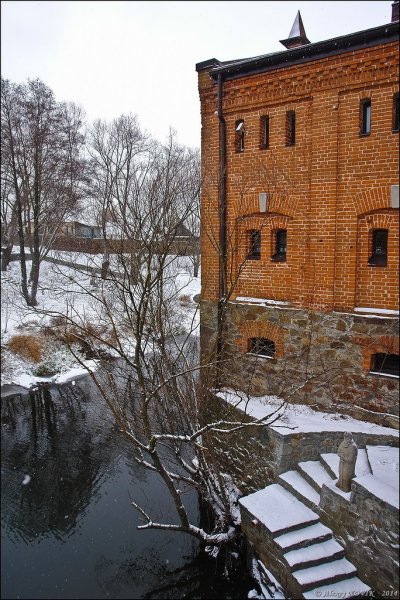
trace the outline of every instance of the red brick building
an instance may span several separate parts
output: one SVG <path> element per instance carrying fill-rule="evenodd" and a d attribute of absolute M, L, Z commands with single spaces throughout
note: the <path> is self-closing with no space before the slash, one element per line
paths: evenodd
<path fill-rule="evenodd" d="M 398 2 L 394 2 L 391 24 L 316 43 L 308 42 L 299 12 L 288 39 L 281 41 L 286 50 L 249 59 L 222 62 L 213 59 L 197 64 L 202 122 L 202 291 L 201 320 L 203 357 L 213 353 L 235 359 L 222 375 L 221 384 L 236 384 L 257 394 L 276 394 L 325 409 L 336 408 L 362 418 L 395 426 L 398 413 L 399 208 L 398 189 L 399 134 L 398 49 Z"/>

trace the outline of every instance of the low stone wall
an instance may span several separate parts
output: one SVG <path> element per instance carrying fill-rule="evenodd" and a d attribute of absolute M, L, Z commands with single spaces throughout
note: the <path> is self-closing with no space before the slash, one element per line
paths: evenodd
<path fill-rule="evenodd" d="M 225 358 L 235 358 L 233 365 L 228 360 L 221 384 L 248 390 L 253 396 L 269 394 L 289 398 L 290 402 L 310 405 L 328 412 L 341 412 L 359 419 L 395 428 L 399 428 L 399 379 L 371 374 L 367 365 L 369 353 L 373 353 L 374 344 L 381 344 L 374 352 L 385 352 L 381 348 L 384 343 L 392 344 L 394 349 L 385 350 L 396 353 L 395 347 L 398 343 L 399 321 L 394 317 L 387 318 L 343 313 L 325 313 L 282 306 L 264 306 L 232 302 L 228 304 L 224 337 L 225 343 Z M 204 359 L 211 355 L 215 347 L 216 339 L 217 307 L 215 302 L 201 301 L 201 348 Z M 264 358 L 246 354 L 248 337 L 267 337 L 276 343 L 276 358 Z"/>
<path fill-rule="evenodd" d="M 374 495 L 363 486 L 361 481 L 353 480 L 350 500 L 345 498 L 331 487 L 324 485 L 321 492 L 320 511 L 320 518 L 323 523 L 332 529 L 335 535 L 341 538 L 346 550 L 346 557 L 357 567 L 360 578 L 370 584 L 380 597 L 398 598 L 399 590 L 398 558 L 399 540 L 399 530 L 398 507 Z"/>
<path fill-rule="evenodd" d="M 317 460 L 322 453 L 336 452 L 339 445 L 343 439 L 343 432 L 339 431 L 303 432 L 284 434 L 267 426 L 251 426 L 231 434 L 209 434 L 210 440 L 221 464 L 234 478 L 239 488 L 247 495 L 275 481 L 279 474 L 295 468 L 300 461 Z M 222 418 L 232 420 L 242 421 L 250 423 L 252 419 L 220 398 L 210 394 L 207 403 L 204 416 L 208 421 Z M 399 446 L 399 437 L 391 435 L 370 434 L 355 432 L 353 437 L 358 447 L 363 448 L 367 445 L 386 445 Z"/>

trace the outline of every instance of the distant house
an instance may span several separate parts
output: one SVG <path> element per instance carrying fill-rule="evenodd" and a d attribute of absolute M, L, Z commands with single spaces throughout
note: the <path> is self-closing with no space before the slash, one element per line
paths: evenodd
<path fill-rule="evenodd" d="M 60 231 L 61 235 L 78 238 L 91 238 L 89 239 L 101 238 L 103 237 L 102 232 L 102 228 L 95 225 L 91 225 L 83 223 L 76 221 L 71 221 L 63 224 Z"/>

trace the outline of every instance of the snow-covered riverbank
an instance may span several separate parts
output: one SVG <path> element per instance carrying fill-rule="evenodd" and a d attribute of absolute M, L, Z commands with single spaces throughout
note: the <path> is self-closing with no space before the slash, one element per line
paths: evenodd
<path fill-rule="evenodd" d="M 2 274 L 1 287 L 1 322 L 2 356 L 1 385 L 13 384 L 28 388 L 34 387 L 41 382 L 63 383 L 72 380 L 96 368 L 96 360 L 86 358 L 78 344 L 63 344 L 62 336 L 54 335 L 61 318 L 66 315 L 74 321 L 87 324 L 96 329 L 105 327 L 101 303 L 96 301 L 96 296 L 113 292 L 98 279 L 93 287 L 90 274 L 67 267 L 46 262 L 42 262 L 38 297 L 38 306 L 34 308 L 27 307 L 19 288 L 20 276 L 20 267 L 18 261 L 12 261 L 7 272 Z M 192 277 L 190 260 L 186 257 L 171 257 L 169 268 L 176 295 L 174 318 L 178 330 L 184 332 L 190 330 L 196 335 L 198 331 L 198 318 L 197 303 L 193 301 L 193 297 L 200 292 L 200 277 L 196 278 Z M 76 253 L 53 252 L 52 256 L 78 264 L 98 267 L 101 263 L 101 257 Z M 134 338 L 126 327 L 121 332 L 121 342 L 128 352 L 134 349 Z M 40 358 L 32 359 L 32 354 L 27 347 L 28 343 L 40 349 Z M 114 256 L 112 262 L 116 262 Z"/>

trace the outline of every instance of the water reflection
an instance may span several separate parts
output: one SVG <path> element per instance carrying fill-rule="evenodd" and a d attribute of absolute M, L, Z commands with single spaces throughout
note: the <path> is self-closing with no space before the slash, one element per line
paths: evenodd
<path fill-rule="evenodd" d="M 225 582 L 215 575 L 213 560 L 199 556 L 198 543 L 185 534 L 135 530 L 141 520 L 130 504 L 133 498 L 155 517 L 176 522 L 174 509 L 159 477 L 136 464 L 130 445 L 115 426 L 104 403 L 88 377 L 75 386 L 41 388 L 27 395 L 2 398 L 1 408 L 2 436 L 2 533 L 1 582 L 2 598 L 221 598 L 241 598 L 247 595 L 245 582 Z M 192 521 L 199 524 L 198 498 L 193 492 L 183 496 Z"/>

